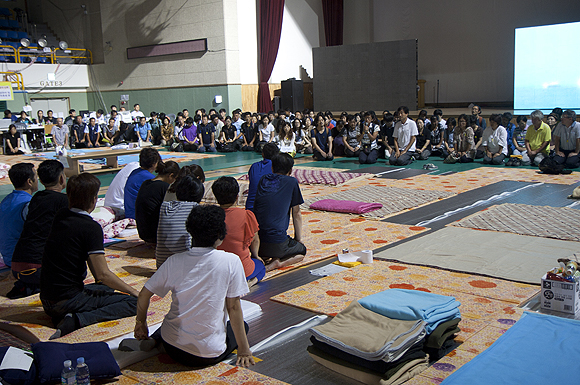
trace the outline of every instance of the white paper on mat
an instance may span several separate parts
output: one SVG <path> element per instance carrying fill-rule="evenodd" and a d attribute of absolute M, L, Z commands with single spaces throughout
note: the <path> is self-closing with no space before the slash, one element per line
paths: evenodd
<path fill-rule="evenodd" d="M 13 347 L 9 347 L 0 365 L 0 370 L 15 369 L 29 371 L 31 366 L 33 362 L 33 358 L 27 354 L 27 352 L 21 349 Z"/>

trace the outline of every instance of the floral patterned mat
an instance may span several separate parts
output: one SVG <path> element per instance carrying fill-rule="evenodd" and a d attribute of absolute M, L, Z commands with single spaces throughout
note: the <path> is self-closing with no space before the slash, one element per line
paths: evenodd
<path fill-rule="evenodd" d="M 269 385 L 284 385 L 284 382 L 268 377 L 245 368 L 230 365 L 223 363 L 218 363 L 217 365 L 202 369 L 193 370 L 174 361 L 166 354 L 161 354 L 130 366 L 126 369 L 122 370 L 124 381 L 133 379 L 136 384 L 174 384 L 184 385 L 188 384 L 211 385 L 226 385 L 230 384 L 243 385 L 256 385 L 260 384 Z"/>
<path fill-rule="evenodd" d="M 446 377 L 488 347 L 519 319 L 524 310 L 516 306 L 539 292 L 539 286 L 519 283 L 474 275 L 451 272 L 439 269 L 376 260 L 371 264 L 358 266 L 316 281 L 275 296 L 272 300 L 332 316 L 343 310 L 354 300 L 391 288 L 399 288 L 419 290 L 455 297 L 461 304 L 460 308 L 462 319 L 459 326 L 461 330 L 455 338 L 461 345 L 419 375 L 405 384 L 438 384 Z"/>

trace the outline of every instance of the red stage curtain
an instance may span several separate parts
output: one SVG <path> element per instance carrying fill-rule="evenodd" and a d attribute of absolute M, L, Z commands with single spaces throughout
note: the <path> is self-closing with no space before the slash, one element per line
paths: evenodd
<path fill-rule="evenodd" d="M 326 46 L 335 46 L 343 44 L 343 18 L 344 20 L 343 12 L 343 0 L 322 0 L 323 14 Z"/>
<path fill-rule="evenodd" d="M 259 78 L 258 101 L 258 112 L 267 112 L 272 110 L 272 104 L 268 84 L 276 59 L 280 40 L 284 8 L 284 0 L 260 0 L 259 6 L 260 24 Z"/>

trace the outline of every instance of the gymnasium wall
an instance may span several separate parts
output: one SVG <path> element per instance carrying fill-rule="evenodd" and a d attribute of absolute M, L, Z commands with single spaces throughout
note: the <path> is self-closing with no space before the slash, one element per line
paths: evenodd
<path fill-rule="evenodd" d="M 440 83 L 439 102 L 466 105 L 472 102 L 484 103 L 489 102 L 502 104 L 513 102 L 514 28 L 569 22 L 580 20 L 580 0 L 491 0 L 487 1 L 463 0 L 448 0 L 443 2 L 412 0 L 407 1 L 377 0 L 373 2 L 374 8 L 374 42 L 407 39 L 418 39 L 419 49 L 419 79 L 426 79 L 425 103 L 434 103 L 436 99 L 436 86 L 438 78 Z M 551 51 L 549 47 L 537 47 L 537 52 L 530 52 L 530 60 L 565 60 L 565 53 Z"/>

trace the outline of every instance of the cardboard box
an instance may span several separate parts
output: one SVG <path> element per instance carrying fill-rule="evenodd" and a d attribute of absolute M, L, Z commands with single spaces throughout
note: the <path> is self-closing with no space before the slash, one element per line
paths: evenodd
<path fill-rule="evenodd" d="M 546 275 L 542 278 L 541 303 L 541 308 L 573 314 L 576 314 L 580 309 L 580 287 L 579 283 L 565 282 L 550 280 L 546 279 Z"/>

